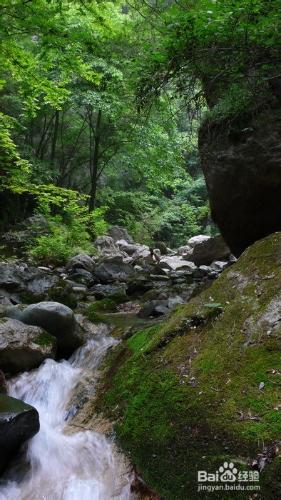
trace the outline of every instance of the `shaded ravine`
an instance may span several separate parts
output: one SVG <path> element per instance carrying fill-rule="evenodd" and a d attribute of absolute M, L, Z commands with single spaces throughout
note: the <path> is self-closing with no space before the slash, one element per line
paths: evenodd
<path fill-rule="evenodd" d="M 113 499 L 127 500 L 131 499 L 130 488 L 131 479 L 126 468 L 124 458 L 116 451 L 113 443 L 106 437 L 99 433 L 87 430 L 74 433 L 70 433 L 69 423 L 71 419 L 66 417 L 69 415 L 68 405 L 76 385 L 90 372 L 95 376 L 95 372 L 107 350 L 117 342 L 112 338 L 101 335 L 94 340 L 89 340 L 86 345 L 76 351 L 69 361 L 58 362 L 48 359 L 36 370 L 22 374 L 9 383 L 9 394 L 23 400 L 32 405 L 38 410 L 40 417 L 40 432 L 29 442 L 23 462 L 28 463 L 27 471 L 23 466 L 11 468 L 0 486 L 0 500 L 105 500 Z"/>

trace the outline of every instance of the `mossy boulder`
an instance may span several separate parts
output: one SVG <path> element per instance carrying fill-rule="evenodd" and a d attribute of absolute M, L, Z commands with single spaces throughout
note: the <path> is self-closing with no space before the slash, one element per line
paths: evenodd
<path fill-rule="evenodd" d="M 73 351 L 82 345 L 84 341 L 83 332 L 77 323 L 73 312 L 70 308 L 61 303 L 49 301 L 45 301 L 36 304 L 32 304 L 21 310 L 21 308 L 10 308 L 7 312 L 7 316 L 18 320 L 27 325 L 37 326 L 42 328 L 57 339 L 58 355 L 63 357 L 71 355 Z"/>
<path fill-rule="evenodd" d="M 276 444 L 281 437 L 281 233 L 274 233 L 246 250 L 237 263 L 222 273 L 212 286 L 185 305 L 179 306 L 166 322 L 135 334 L 110 353 L 105 363 L 105 381 L 98 393 L 98 407 L 116 422 L 116 431 L 120 444 L 130 455 L 132 461 L 150 486 L 167 500 L 209 498 L 211 493 L 197 492 L 197 470 L 215 472 L 223 462 L 233 462 L 239 470 L 250 470 L 252 462 L 263 452 L 265 465 L 260 477 L 261 490 L 255 498 L 275 499 L 279 497 L 281 484 L 280 461 Z M 214 492 L 212 498 L 234 498 L 225 492 Z M 235 498 L 249 498 L 252 493 L 235 491 Z M 266 454 L 265 448 L 276 451 Z"/>
<path fill-rule="evenodd" d="M 55 358 L 57 342 L 56 338 L 37 326 L 27 325 L 16 319 L 5 318 L 1 318 L 0 323 L 0 370 L 13 374 L 38 367 L 46 358 Z"/>

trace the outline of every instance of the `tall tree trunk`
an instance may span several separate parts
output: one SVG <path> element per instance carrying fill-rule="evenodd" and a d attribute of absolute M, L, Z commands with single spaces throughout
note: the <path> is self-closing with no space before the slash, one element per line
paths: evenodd
<path fill-rule="evenodd" d="M 91 186 L 89 202 L 89 213 L 95 209 L 96 201 L 97 183 L 98 177 L 99 155 L 101 123 L 102 115 L 102 111 L 98 110 L 95 127 L 93 128 L 92 119 L 91 120 L 91 128 L 93 135 L 94 143 L 92 148 L 91 142 L 93 141 L 90 140 L 91 153 L 90 164 L 91 182 Z"/>
<path fill-rule="evenodd" d="M 54 164 L 56 153 L 56 148 L 58 136 L 59 124 L 59 113 L 58 109 L 55 113 L 54 124 L 53 136 L 52 140 L 51 151 L 50 160 L 52 164 L 53 166 Z"/>

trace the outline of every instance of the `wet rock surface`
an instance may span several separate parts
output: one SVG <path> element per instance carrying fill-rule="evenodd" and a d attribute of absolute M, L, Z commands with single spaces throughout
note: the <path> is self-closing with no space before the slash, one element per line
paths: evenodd
<path fill-rule="evenodd" d="M 62 304 L 55 302 L 42 302 L 30 305 L 25 308 L 13 308 L 8 311 L 9 316 L 17 319 L 21 322 L 27 325 L 31 325 L 43 328 L 45 330 L 50 334 L 56 337 L 58 350 L 60 354 L 66 356 L 70 354 L 83 343 L 82 337 L 82 333 L 77 325 L 73 311 L 68 307 Z"/>
<path fill-rule="evenodd" d="M 33 437 L 38 432 L 40 427 L 39 420 L 39 416 L 37 410 L 24 402 L 8 396 L 0 394 L 0 447 L 1 451 L 0 456 L 0 472 L 2 472 L 7 465 L 9 460 L 25 441 Z"/>
<path fill-rule="evenodd" d="M 0 367 L 4 372 L 15 373 L 32 369 L 39 366 L 46 358 L 54 358 L 56 353 L 56 339 L 41 328 L 37 326 L 32 326 L 24 324 L 16 319 L 2 318 L 0 321 Z"/>

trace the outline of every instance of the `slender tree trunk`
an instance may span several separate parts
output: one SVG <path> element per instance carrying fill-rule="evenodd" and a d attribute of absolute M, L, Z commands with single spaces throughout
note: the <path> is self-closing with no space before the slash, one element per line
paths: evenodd
<path fill-rule="evenodd" d="M 89 201 L 89 213 L 95 209 L 96 201 L 97 184 L 98 176 L 99 157 L 100 137 L 101 122 L 102 116 L 102 111 L 98 110 L 94 131 L 91 125 L 91 134 L 94 140 L 90 140 L 91 153 L 90 162 L 91 184 L 90 196 Z M 94 143 L 92 148 L 91 142 Z M 91 124 L 92 126 L 92 119 Z"/>
<path fill-rule="evenodd" d="M 56 148 L 58 136 L 59 126 L 59 113 L 58 109 L 55 113 L 54 124 L 53 136 L 52 140 L 51 151 L 50 160 L 52 164 L 53 166 L 54 164 L 54 163 L 56 155 Z"/>

